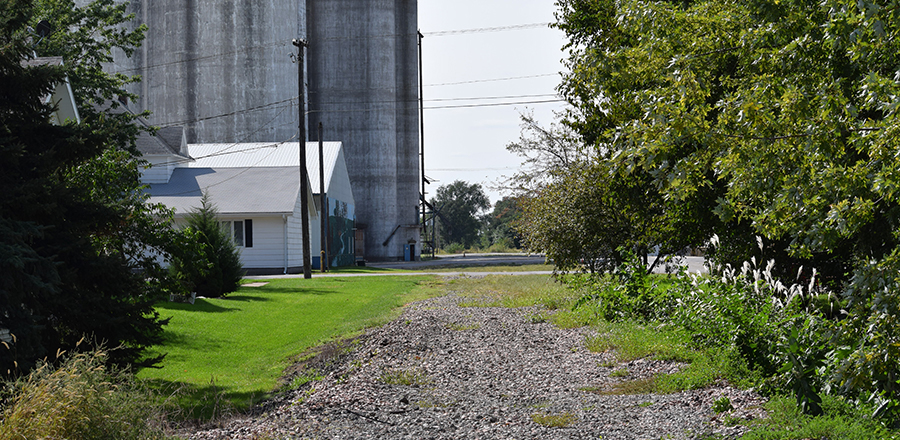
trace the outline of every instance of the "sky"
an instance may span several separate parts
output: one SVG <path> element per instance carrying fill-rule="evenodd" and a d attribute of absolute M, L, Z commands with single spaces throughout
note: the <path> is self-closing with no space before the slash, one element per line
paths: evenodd
<path fill-rule="evenodd" d="M 563 107 L 561 102 L 521 104 L 527 102 L 555 100 L 563 64 L 565 39 L 561 31 L 543 26 L 526 26 L 554 22 L 555 0 L 418 0 L 419 29 L 424 35 L 422 50 L 424 92 L 425 174 L 435 182 L 425 188 L 429 199 L 435 196 L 438 187 L 459 180 L 481 184 L 493 204 L 505 194 L 496 187 L 505 177 L 513 174 L 521 163 L 521 158 L 506 151 L 506 145 L 520 138 L 520 114 L 531 111 L 542 125 L 548 125 Z M 473 107 L 458 106 L 515 103 L 520 104 Z"/>

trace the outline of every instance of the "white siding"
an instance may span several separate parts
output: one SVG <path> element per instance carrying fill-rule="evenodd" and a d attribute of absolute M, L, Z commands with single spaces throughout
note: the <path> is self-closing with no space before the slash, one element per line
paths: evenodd
<path fill-rule="evenodd" d="M 294 267 L 303 266 L 302 243 L 302 223 L 300 215 L 302 214 L 301 205 L 301 201 L 298 196 L 295 205 L 294 210 L 292 215 L 288 217 L 289 266 Z M 318 217 L 310 215 L 310 245 L 311 256 L 318 256 L 318 249 L 320 249 L 320 233 L 318 226 Z"/>
<path fill-rule="evenodd" d="M 339 200 L 352 205 L 356 204 L 353 196 L 348 172 L 344 158 L 343 149 L 339 149 L 338 157 L 334 164 L 334 168 L 331 173 L 331 177 L 330 181 L 327 185 L 327 197 Z"/>
<path fill-rule="evenodd" d="M 252 220 L 252 247 L 238 247 L 241 251 L 241 258 L 245 269 L 264 268 L 282 268 L 284 264 L 284 220 L 280 217 L 252 218 L 246 218 L 222 216 L 222 220 Z"/>

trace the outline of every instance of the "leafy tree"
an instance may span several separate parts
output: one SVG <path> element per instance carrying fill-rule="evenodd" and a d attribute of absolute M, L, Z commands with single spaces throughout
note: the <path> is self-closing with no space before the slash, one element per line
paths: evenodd
<path fill-rule="evenodd" d="M 562 271 L 583 270 L 596 273 L 612 270 L 626 261 L 625 254 L 640 254 L 646 262 L 646 255 L 653 249 L 663 256 L 681 251 L 695 240 L 700 241 L 695 235 L 699 229 L 683 223 L 685 219 L 696 222 L 712 215 L 678 216 L 672 214 L 687 209 L 688 205 L 667 202 L 651 183 L 650 176 L 642 172 L 625 173 L 607 165 L 608 150 L 586 145 L 573 129 L 567 125 L 551 124 L 549 128 L 542 127 L 529 115 L 523 115 L 522 133 L 519 141 L 509 144 L 507 149 L 525 158 L 524 168 L 506 183 L 516 193 L 523 208 L 517 225 L 529 249 L 546 253 Z M 679 229 L 689 232 L 674 233 Z M 655 258 L 654 265 L 661 261 Z"/>
<path fill-rule="evenodd" d="M 488 247 L 494 244 L 500 244 L 510 248 L 520 249 L 522 247 L 521 236 L 514 227 L 521 217 L 519 205 L 517 198 L 508 196 L 503 198 L 495 204 L 492 212 L 486 216 L 485 223 L 485 230 L 482 236 L 484 247 Z"/>
<path fill-rule="evenodd" d="M 187 215 L 186 237 L 192 237 L 173 257 L 170 268 L 174 275 L 187 283 L 187 289 L 205 297 L 220 297 L 237 289 L 244 273 L 239 251 L 232 236 L 230 228 L 226 228 L 219 220 L 217 210 L 205 192 L 201 200 L 201 205 Z"/>
<path fill-rule="evenodd" d="M 440 186 L 437 190 L 436 196 L 430 203 L 440 210 L 443 221 L 439 223 L 440 235 L 445 243 L 449 244 L 456 243 L 468 248 L 476 242 L 482 225 L 479 213 L 491 207 L 491 205 L 480 184 L 472 184 L 462 181 L 455 181 L 451 184 Z"/>
<path fill-rule="evenodd" d="M 166 255 L 171 241 L 170 212 L 159 206 L 149 206 L 142 191 L 135 153 L 126 148 L 137 129 L 128 125 L 128 117 L 94 109 L 93 104 L 122 91 L 113 84 L 98 81 L 105 77 L 99 63 L 111 47 L 130 47 L 134 40 L 103 39 L 105 29 L 126 19 L 121 8 L 108 1 L 96 1 L 85 9 L 77 9 L 67 2 L 51 2 L 58 7 L 67 6 L 79 20 L 57 20 L 54 33 L 39 44 L 27 28 L 42 17 L 44 4 L 25 0 L 9 0 L 0 11 L 0 173 L 0 268 L 0 327 L 13 334 L 0 348 L 0 374 L 15 374 L 30 369 L 35 360 L 75 348 L 81 339 L 111 347 L 110 362 L 152 364 L 160 358 L 143 358 L 144 348 L 160 341 L 163 321 L 151 306 L 173 287 L 151 254 Z M 79 94 L 78 109 L 86 117 L 81 125 L 70 120 L 61 126 L 50 123 L 52 104 L 44 104 L 44 98 L 67 76 Z M 42 55 L 57 55 L 45 43 L 58 40 L 72 43 L 62 55 L 66 66 L 26 65 L 35 49 Z M 103 11 L 104 16 L 91 16 L 83 11 Z M 98 40 L 85 39 L 93 34 Z"/>
<path fill-rule="evenodd" d="M 785 278 L 800 264 L 817 266 L 831 289 L 841 289 L 850 306 L 834 343 L 849 347 L 833 353 L 843 391 L 883 400 L 882 411 L 900 409 L 900 372 L 896 363 L 900 350 L 895 324 L 900 317 L 900 241 L 900 160 L 897 156 L 899 85 L 896 74 L 900 59 L 900 6 L 897 2 L 785 1 L 664 1 L 558 0 L 557 27 L 567 33 L 570 71 L 559 88 L 572 107 L 564 119 L 586 143 L 605 153 L 601 160 L 620 175 L 643 175 L 664 200 L 687 207 L 684 211 L 668 210 L 676 220 L 703 211 L 715 213 L 716 219 L 696 225 L 708 236 L 718 232 L 730 259 L 757 255 L 752 233 L 763 237 L 762 257 L 777 257 Z"/>

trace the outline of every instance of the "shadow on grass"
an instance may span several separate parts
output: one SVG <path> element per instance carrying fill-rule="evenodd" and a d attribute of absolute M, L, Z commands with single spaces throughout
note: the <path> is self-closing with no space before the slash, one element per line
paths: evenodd
<path fill-rule="evenodd" d="M 267 286 L 260 289 L 260 292 L 281 294 L 306 295 L 324 296 L 327 295 L 337 294 L 340 292 L 336 289 L 314 289 L 298 288 L 290 286 L 279 287 L 279 286 Z"/>
<path fill-rule="evenodd" d="M 267 398 L 271 394 L 261 390 L 252 392 L 238 392 L 232 391 L 227 387 L 217 385 L 214 379 L 210 379 L 208 384 L 200 386 L 183 382 L 158 379 L 147 379 L 142 382 L 153 391 L 172 419 L 178 424 L 200 424 L 246 412 L 256 404 Z"/>
<path fill-rule="evenodd" d="M 367 266 L 347 266 L 343 267 L 329 269 L 327 273 L 338 274 L 357 274 L 374 273 L 397 272 L 401 270 L 390 268 L 383 268 Z M 314 277 L 316 273 L 320 272 L 313 272 Z"/>
<path fill-rule="evenodd" d="M 221 299 L 225 301 L 246 302 L 268 302 L 272 299 L 264 297 L 251 295 L 244 295 L 238 294 L 236 295 L 229 295 Z M 258 287 L 254 289 L 259 289 Z"/>
<path fill-rule="evenodd" d="M 174 310 L 195 312 L 216 313 L 222 313 L 238 311 L 241 309 L 239 308 L 224 307 L 212 303 L 205 299 L 201 299 L 197 298 L 194 304 L 173 302 L 163 302 L 156 305 L 156 310 Z"/>

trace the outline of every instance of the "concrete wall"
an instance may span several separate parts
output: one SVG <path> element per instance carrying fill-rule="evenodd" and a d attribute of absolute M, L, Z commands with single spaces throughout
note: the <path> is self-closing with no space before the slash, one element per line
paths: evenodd
<path fill-rule="evenodd" d="M 343 142 L 345 157 L 355 200 L 357 221 L 367 225 L 365 247 L 367 259 L 386 260 L 402 258 L 404 244 L 419 240 L 419 229 L 401 227 L 385 247 L 381 245 L 396 227 L 416 224 L 419 186 L 418 157 L 419 146 L 417 34 L 417 4 L 415 0 L 307 0 L 309 48 L 309 128 L 323 122 L 325 140 L 339 140 Z M 311 129 L 310 134 L 314 139 L 317 133 Z"/>
<path fill-rule="evenodd" d="M 154 112 L 149 121 L 157 126 L 184 125 L 189 143 L 285 141 L 297 133 L 297 100 L 289 100 L 298 95 L 297 66 L 290 60 L 290 53 L 297 53 L 290 40 L 306 35 L 305 2 L 295 0 L 131 0 L 129 11 L 135 13 L 137 22 L 149 27 L 143 47 L 129 60 L 119 53 L 111 70 L 140 75 L 145 79 L 131 89 L 142 98 L 132 108 Z"/>

